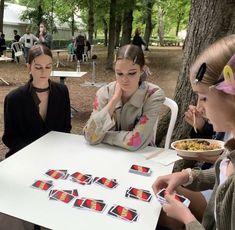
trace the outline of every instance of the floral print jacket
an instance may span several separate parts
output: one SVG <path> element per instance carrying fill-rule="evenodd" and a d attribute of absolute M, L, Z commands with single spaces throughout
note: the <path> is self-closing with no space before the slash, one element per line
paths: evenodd
<path fill-rule="evenodd" d="M 161 106 L 165 98 L 163 90 L 153 84 L 143 81 L 137 90 L 129 100 L 124 105 L 120 100 L 111 118 L 107 108 L 108 101 L 112 98 L 114 93 L 116 82 L 112 82 L 98 90 L 93 105 L 93 111 L 83 131 L 86 139 L 91 144 L 97 144 L 101 142 L 121 147 L 133 151 L 147 146 L 151 142 L 153 135 L 153 128 L 155 123 L 158 118 Z"/>

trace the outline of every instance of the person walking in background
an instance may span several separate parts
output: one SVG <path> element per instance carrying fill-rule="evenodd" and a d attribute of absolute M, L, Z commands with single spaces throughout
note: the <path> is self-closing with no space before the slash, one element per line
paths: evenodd
<path fill-rule="evenodd" d="M 29 49 L 35 44 L 33 43 L 40 40 L 36 37 L 36 36 L 31 33 L 30 34 L 30 30 L 27 26 L 26 31 L 26 32 L 20 39 L 19 41 L 22 45 L 23 43 L 24 49 L 24 55 L 26 62 L 27 64 L 28 62 L 28 57 Z"/>
<path fill-rule="evenodd" d="M 50 49 L 52 49 L 52 45 L 53 39 L 52 35 L 48 32 L 46 23 L 45 22 L 41 22 L 39 26 L 39 43 L 44 45 L 48 47 Z"/>
<path fill-rule="evenodd" d="M 86 41 L 85 36 L 82 35 L 81 32 L 79 32 L 77 37 L 75 39 L 75 45 L 76 49 L 77 61 L 78 59 L 81 63 L 82 59 L 82 55 L 84 54 L 85 42 Z"/>
<path fill-rule="evenodd" d="M 48 47 L 41 45 L 35 45 L 29 50 L 28 68 L 30 75 L 30 80 L 24 85 L 12 91 L 5 97 L 4 106 L 4 133 L 2 138 L 3 142 L 9 149 L 9 151 L 6 155 L 7 158 L 17 151 L 31 143 L 50 131 L 70 132 L 71 128 L 70 102 L 68 90 L 66 86 L 52 81 L 49 79 L 51 74 L 53 64 L 51 51 Z"/>
<path fill-rule="evenodd" d="M 14 36 L 12 43 L 17 42 L 19 42 L 20 38 L 20 35 L 19 35 L 17 30 L 13 30 Z M 12 49 L 12 60 L 13 58 L 12 62 L 14 62 L 15 58 L 14 52 Z M 17 61 L 19 64 L 19 57 L 17 57 Z"/>
<path fill-rule="evenodd" d="M 114 69 L 117 80 L 103 87 L 97 91 L 93 106 L 93 111 L 83 131 L 86 139 L 90 144 L 104 143 L 116 146 L 133 151 L 146 147 L 153 141 L 153 128 L 158 118 L 162 104 L 165 98 L 163 90 L 156 85 L 145 81 L 146 74 L 142 80 L 142 77 L 144 72 L 145 62 L 143 51 L 135 45 L 129 44 L 120 48 L 117 53 L 114 65 Z"/>
<path fill-rule="evenodd" d="M 3 32 L 0 36 L 0 55 L 3 55 L 6 50 L 6 46 L 5 35 Z"/>
<path fill-rule="evenodd" d="M 138 46 L 144 51 L 145 49 L 146 44 L 140 35 L 141 35 L 141 31 L 140 28 L 138 28 L 135 30 L 135 34 L 132 41 L 132 44 Z"/>

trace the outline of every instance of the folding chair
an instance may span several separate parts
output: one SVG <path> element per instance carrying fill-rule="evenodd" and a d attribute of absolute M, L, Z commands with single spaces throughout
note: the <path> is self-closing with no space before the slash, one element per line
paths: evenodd
<path fill-rule="evenodd" d="M 17 57 L 23 56 L 23 52 L 21 43 L 17 42 L 13 42 L 15 43 L 12 43 L 11 47 L 14 53 L 15 57 L 15 62 L 17 62 Z"/>
<path fill-rule="evenodd" d="M 92 59 L 93 51 L 94 45 L 91 45 L 91 48 L 88 52 L 87 50 L 88 58 L 88 59 Z"/>
<path fill-rule="evenodd" d="M 88 61 L 88 56 L 87 51 L 88 53 L 87 48 L 87 46 L 85 46 L 84 49 L 84 53 L 82 54 L 82 58 L 83 62 Z"/>
<path fill-rule="evenodd" d="M 173 100 L 169 98 L 166 97 L 164 103 L 163 101 L 163 105 L 164 105 L 170 108 L 171 112 L 171 116 L 170 121 L 169 123 L 166 137 L 165 142 L 164 148 L 165 150 L 169 149 L 171 140 L 171 138 L 175 124 L 177 118 L 178 112 L 178 107 L 177 103 Z M 158 120 L 157 120 L 154 126 L 154 140 L 156 140 L 157 127 L 158 125 Z"/>

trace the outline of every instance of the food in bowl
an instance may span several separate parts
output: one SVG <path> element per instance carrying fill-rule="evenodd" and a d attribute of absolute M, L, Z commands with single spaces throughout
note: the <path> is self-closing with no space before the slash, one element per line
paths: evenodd
<path fill-rule="evenodd" d="M 196 140 L 185 140 L 175 143 L 175 148 L 181 150 L 190 150 L 197 151 L 206 150 L 210 150 L 221 149 L 221 145 L 219 143 L 215 142 L 210 142 L 206 140 L 194 139 Z"/>
<path fill-rule="evenodd" d="M 179 140 L 172 143 L 171 146 L 171 147 L 177 151 L 178 155 L 182 156 L 183 157 L 198 157 L 199 155 L 208 156 L 216 156 L 220 154 L 221 154 L 224 149 L 224 142 L 222 141 L 210 139 L 182 139 L 184 140 Z"/>

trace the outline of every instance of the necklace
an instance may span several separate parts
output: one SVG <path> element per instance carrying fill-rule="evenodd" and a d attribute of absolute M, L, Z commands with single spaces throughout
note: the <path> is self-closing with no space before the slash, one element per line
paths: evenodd
<path fill-rule="evenodd" d="M 40 88 L 34 87 L 32 88 L 36 91 L 34 92 L 40 93 L 49 91 L 50 87 L 49 86 L 46 88 Z"/>

